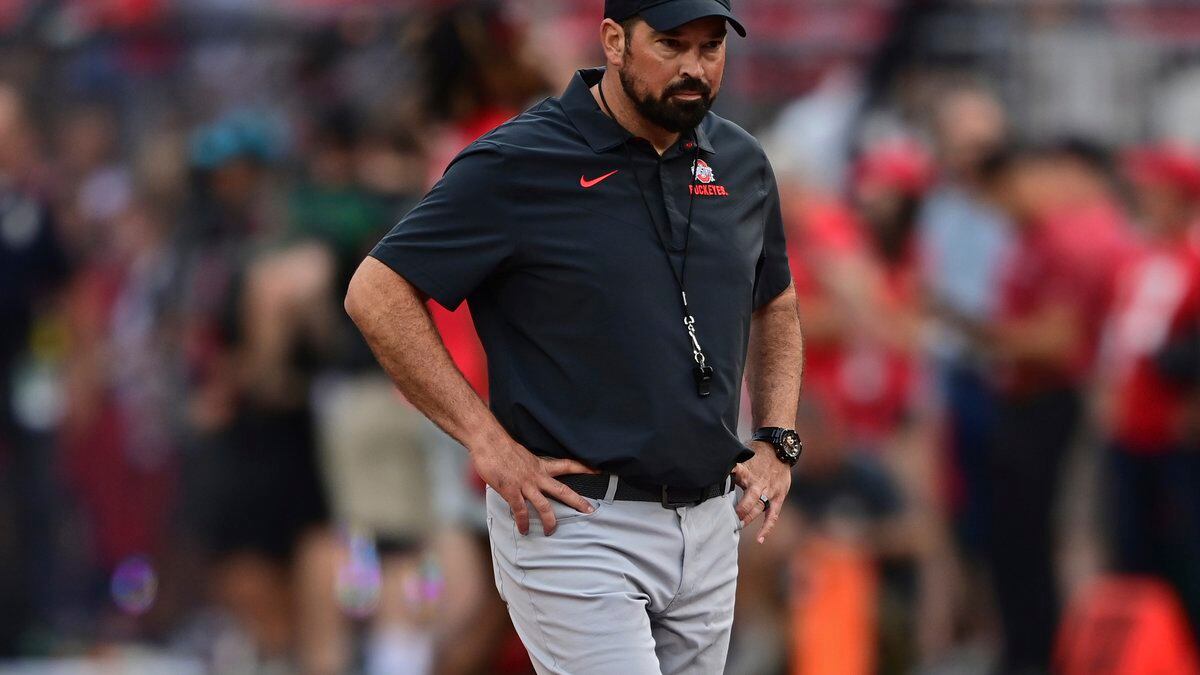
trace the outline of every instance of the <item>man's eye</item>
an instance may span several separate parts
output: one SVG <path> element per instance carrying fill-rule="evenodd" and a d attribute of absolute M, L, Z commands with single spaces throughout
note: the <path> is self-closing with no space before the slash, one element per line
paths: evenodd
<path fill-rule="evenodd" d="M 710 50 L 714 50 L 718 49 L 722 45 L 722 41 L 714 41 L 705 44 L 703 48 Z"/>
<path fill-rule="evenodd" d="M 670 39 L 663 39 L 659 42 L 665 47 L 673 50 L 678 48 L 679 44 L 678 40 Z"/>

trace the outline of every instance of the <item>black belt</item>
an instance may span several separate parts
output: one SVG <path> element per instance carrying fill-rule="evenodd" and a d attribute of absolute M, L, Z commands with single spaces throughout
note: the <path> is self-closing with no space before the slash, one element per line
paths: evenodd
<path fill-rule="evenodd" d="M 660 502 L 664 508 L 671 508 L 696 505 L 711 498 L 726 494 L 732 486 L 732 481 L 728 480 L 697 488 L 682 488 L 663 486 L 652 489 L 645 489 L 619 479 L 613 500 L 652 502 Z M 607 474 L 569 474 L 556 477 L 558 480 L 582 496 L 594 499 L 604 499 L 607 495 L 611 476 Z"/>

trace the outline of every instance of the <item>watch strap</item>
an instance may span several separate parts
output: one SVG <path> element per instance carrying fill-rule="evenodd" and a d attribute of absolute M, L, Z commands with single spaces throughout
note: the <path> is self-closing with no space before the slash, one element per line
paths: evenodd
<path fill-rule="evenodd" d="M 751 440 L 769 442 L 775 444 L 778 440 L 780 435 L 787 430 L 780 427 L 761 427 L 754 432 Z"/>

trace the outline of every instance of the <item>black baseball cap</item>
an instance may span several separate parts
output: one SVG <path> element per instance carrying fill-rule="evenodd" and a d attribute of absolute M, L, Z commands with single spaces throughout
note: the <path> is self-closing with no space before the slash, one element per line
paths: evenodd
<path fill-rule="evenodd" d="M 661 32 L 669 31 L 696 19 L 709 16 L 723 16 L 740 36 L 745 37 L 747 31 L 732 13 L 730 0 L 606 0 L 604 17 L 618 21 L 622 21 L 638 14 L 654 29 Z"/>

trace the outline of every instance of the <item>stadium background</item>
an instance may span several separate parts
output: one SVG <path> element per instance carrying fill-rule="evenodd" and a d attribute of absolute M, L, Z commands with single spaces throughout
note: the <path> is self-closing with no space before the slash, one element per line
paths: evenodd
<path fill-rule="evenodd" d="M 4 0 L 0 1 L 0 671 L 157 673 L 529 672 L 491 585 L 473 481 L 456 450 L 386 389 L 339 306 L 355 262 L 420 196 L 464 144 L 544 96 L 559 93 L 575 69 L 599 63 L 596 35 L 602 1 Z M 1159 672 L 1196 672 L 1194 626 L 1200 615 L 1200 471 L 1194 434 L 1195 265 L 1188 236 L 1164 237 L 1172 213 L 1191 213 L 1200 197 L 1200 8 L 1184 0 L 745 0 L 735 3 L 751 37 L 733 41 L 717 110 L 758 135 L 779 174 L 810 359 L 799 424 L 808 445 L 784 527 L 765 548 L 745 546 L 730 673 L 1035 673 L 1053 649 L 1059 672 L 1134 672 L 1139 658 L 1169 659 Z M 461 369 L 486 394 L 485 366 L 465 315 L 434 312 Z M 1120 326 L 1161 326 L 1140 354 L 1121 356 Z"/>

